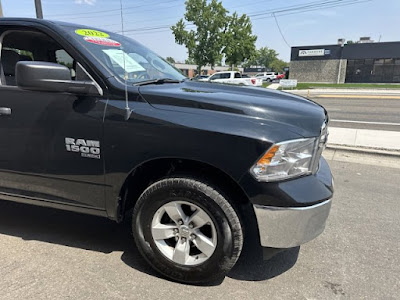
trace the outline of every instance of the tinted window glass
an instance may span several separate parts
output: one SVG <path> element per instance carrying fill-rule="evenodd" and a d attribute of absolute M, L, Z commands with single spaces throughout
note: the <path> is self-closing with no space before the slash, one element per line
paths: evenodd
<path fill-rule="evenodd" d="M 14 30 L 5 33 L 1 46 L 2 46 L 1 51 L 2 76 L 2 84 L 11 85 L 16 85 L 15 76 L 16 78 L 15 70 L 16 64 L 20 61 L 39 61 L 55 63 L 59 63 L 65 65 L 71 69 L 71 78 L 74 79 L 75 73 L 73 59 L 68 54 L 57 42 L 47 35 L 37 31 L 18 30 Z"/>
<path fill-rule="evenodd" d="M 221 79 L 230 79 L 230 73 L 221 73 Z"/>

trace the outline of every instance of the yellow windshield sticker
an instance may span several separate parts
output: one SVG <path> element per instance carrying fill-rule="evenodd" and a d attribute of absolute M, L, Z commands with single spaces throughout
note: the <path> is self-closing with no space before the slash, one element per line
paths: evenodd
<path fill-rule="evenodd" d="M 109 36 L 107 33 L 95 30 L 89 29 L 79 29 L 75 30 L 75 33 L 82 36 L 91 37 L 108 38 Z"/>

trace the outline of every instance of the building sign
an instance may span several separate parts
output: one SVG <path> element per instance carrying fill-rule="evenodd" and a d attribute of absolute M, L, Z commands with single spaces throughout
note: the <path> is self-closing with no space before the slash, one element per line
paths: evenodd
<path fill-rule="evenodd" d="M 297 80 L 281 79 L 279 83 L 282 88 L 293 88 L 297 87 Z"/>
<path fill-rule="evenodd" d="M 299 50 L 299 57 L 305 57 L 320 56 L 324 56 L 325 54 L 325 49 L 314 49 L 310 50 Z"/>

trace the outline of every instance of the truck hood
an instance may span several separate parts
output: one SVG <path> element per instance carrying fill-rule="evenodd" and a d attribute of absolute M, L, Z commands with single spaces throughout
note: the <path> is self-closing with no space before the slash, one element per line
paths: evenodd
<path fill-rule="evenodd" d="M 230 85 L 202 82 L 185 81 L 185 82 L 177 84 L 149 85 L 140 87 L 139 91 L 143 98 L 154 107 L 161 109 L 167 109 L 192 108 L 203 112 L 210 111 L 233 114 L 240 116 L 253 118 L 262 122 L 267 122 L 280 123 L 279 125 L 287 125 L 289 130 L 305 137 L 318 136 L 320 133 L 321 127 L 326 117 L 326 112 L 323 107 L 310 100 L 294 95 L 288 93 L 260 88 L 246 87 L 239 87 Z"/>

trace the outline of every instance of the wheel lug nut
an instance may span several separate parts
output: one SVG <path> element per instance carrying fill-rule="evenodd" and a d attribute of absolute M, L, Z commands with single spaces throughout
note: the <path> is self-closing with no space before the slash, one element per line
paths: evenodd
<path fill-rule="evenodd" d="M 174 229 L 173 231 L 176 235 L 179 231 L 178 229 Z"/>
<path fill-rule="evenodd" d="M 179 225 L 183 225 L 183 221 L 181 220 L 179 220 L 178 223 Z"/>
<path fill-rule="evenodd" d="M 193 223 L 190 223 L 189 226 L 190 229 L 193 229 L 194 226 Z"/>
<path fill-rule="evenodd" d="M 192 240 L 195 240 L 196 239 L 196 235 L 194 234 L 193 234 L 190 236 Z"/>
<path fill-rule="evenodd" d="M 183 238 L 181 239 L 184 244 L 186 242 L 186 238 Z"/>

